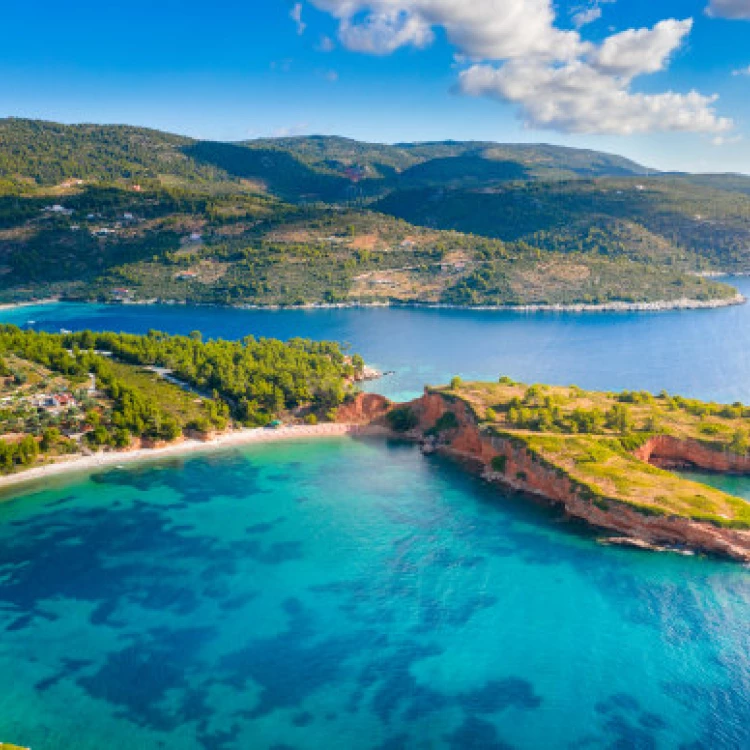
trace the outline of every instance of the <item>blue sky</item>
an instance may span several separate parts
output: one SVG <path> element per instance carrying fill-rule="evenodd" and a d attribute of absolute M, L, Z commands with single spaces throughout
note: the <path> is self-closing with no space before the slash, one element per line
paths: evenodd
<path fill-rule="evenodd" d="M 298 4 L 284 0 L 218 0 L 212 4 L 190 0 L 53 3 L 49 0 L 3 0 L 3 43 L 0 47 L 0 115 L 34 117 L 69 122 L 122 122 L 144 125 L 200 137 L 229 140 L 281 134 L 332 133 L 381 142 L 448 139 L 547 142 L 614 151 L 660 168 L 702 171 L 750 171 L 750 19 L 750 0 L 572 0 L 551 5 L 549 0 L 472 0 L 470 13 L 464 0 L 309 0 Z M 500 17 L 510 5 L 523 14 L 516 26 Z M 715 101 L 683 98 L 691 91 L 719 98 Z M 577 12 L 594 20 L 575 30 Z M 715 3 L 713 17 L 705 13 L 708 2 Z M 550 23 L 533 22 L 550 12 Z M 664 100 L 668 91 L 680 96 Z"/>

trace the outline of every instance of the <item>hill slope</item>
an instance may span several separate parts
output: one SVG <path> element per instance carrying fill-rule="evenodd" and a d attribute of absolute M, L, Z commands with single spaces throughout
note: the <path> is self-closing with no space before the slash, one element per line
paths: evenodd
<path fill-rule="evenodd" d="M 406 302 L 471 305 L 535 305 L 637 303 L 728 300 L 733 296 L 729 287 L 705 281 L 684 272 L 750 271 L 750 199 L 743 176 L 661 175 L 619 156 L 546 145 L 452 142 L 382 145 L 324 136 L 225 143 L 202 141 L 131 126 L 64 125 L 28 120 L 0 119 L 0 292 L 6 300 L 53 293 L 108 299 L 113 288 L 128 288 L 128 297 L 262 304 Z"/>

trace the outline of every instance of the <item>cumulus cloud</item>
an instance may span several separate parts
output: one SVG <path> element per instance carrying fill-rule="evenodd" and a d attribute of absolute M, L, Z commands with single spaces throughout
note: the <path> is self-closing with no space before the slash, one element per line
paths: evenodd
<path fill-rule="evenodd" d="M 631 29 L 608 37 L 591 57 L 593 64 L 602 71 L 614 75 L 632 78 L 638 75 L 657 72 L 664 69 L 670 55 L 681 46 L 684 39 L 691 31 L 693 24 L 692 19 L 678 20 L 670 19 L 659 23 L 651 29 Z"/>
<path fill-rule="evenodd" d="M 421 48 L 433 42 L 435 29 L 440 27 L 469 67 L 460 73 L 458 89 L 468 95 L 487 96 L 519 105 L 521 115 L 527 126 L 559 129 L 564 132 L 629 134 L 658 131 L 686 131 L 723 134 L 732 128 L 732 121 L 718 116 L 713 105 L 717 98 L 696 92 L 644 94 L 631 90 L 634 78 L 664 70 L 673 54 L 681 47 L 692 29 L 693 19 L 667 19 L 648 29 L 630 29 L 610 35 L 597 45 L 583 40 L 580 30 L 558 29 L 552 0 L 341 0 L 308 0 L 339 20 L 339 40 L 349 49 L 372 54 L 389 54 L 405 46 Z M 601 15 L 600 1 L 583 8 L 576 25 L 580 28 Z M 726 5 L 731 0 L 717 0 Z"/>
<path fill-rule="evenodd" d="M 711 0 L 711 1 L 706 11 L 709 16 L 720 18 L 743 20 L 750 20 L 750 0 Z"/>
<path fill-rule="evenodd" d="M 342 42 L 351 49 L 373 53 L 386 54 L 405 46 L 423 47 L 434 39 L 433 28 L 442 27 L 449 39 L 462 53 L 475 58 L 500 60 L 534 54 L 558 58 L 576 54 L 581 48 L 579 33 L 555 29 L 554 12 L 550 0 L 424 0 L 311 0 L 313 5 L 339 19 L 339 34 Z"/>
<path fill-rule="evenodd" d="M 735 70 L 732 72 L 733 76 L 750 76 L 750 64 L 749 66 Z"/>
<path fill-rule="evenodd" d="M 580 60 L 557 68 L 532 61 L 511 61 L 499 68 L 489 65 L 475 65 L 460 74 L 460 88 L 465 94 L 487 96 L 520 104 L 523 120 L 530 126 L 556 129 L 565 132 L 628 135 L 658 131 L 675 131 L 717 133 L 728 132 L 732 127 L 731 121 L 717 116 L 712 106 L 716 99 L 693 92 L 684 95 L 671 92 L 648 95 L 629 91 L 627 79 L 616 79 Z"/>

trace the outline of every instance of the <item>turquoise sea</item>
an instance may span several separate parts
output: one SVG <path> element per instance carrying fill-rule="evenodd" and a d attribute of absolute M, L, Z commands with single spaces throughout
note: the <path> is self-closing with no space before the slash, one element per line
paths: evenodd
<path fill-rule="evenodd" d="M 447 460 L 422 456 L 413 445 L 373 440 L 328 439 L 259 445 L 59 480 L 6 496 L 0 508 L 0 739 L 42 750 L 262 749 L 441 748 L 661 748 L 746 750 L 750 745 L 750 571 L 738 565 L 712 560 L 601 547 L 587 530 L 561 520 L 556 513 L 487 486 Z M 425 310 L 339 310 L 308 312 L 243 312 L 208 308 L 57 306 L 3 312 L 2 319 L 50 330 L 85 327 L 185 332 L 199 328 L 206 335 L 302 335 L 349 341 L 373 363 L 398 372 L 373 386 L 394 396 L 412 396 L 427 382 L 442 382 L 451 375 L 495 377 L 501 372 L 520 378 L 607 388 L 661 388 L 709 398 L 750 401 L 750 309 L 628 315 L 531 315 Z M 703 477 L 750 499 L 750 478 Z"/>

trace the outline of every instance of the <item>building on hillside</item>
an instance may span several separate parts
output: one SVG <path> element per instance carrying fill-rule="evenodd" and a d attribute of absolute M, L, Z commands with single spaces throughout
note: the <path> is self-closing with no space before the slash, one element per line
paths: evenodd
<path fill-rule="evenodd" d="M 74 213 L 74 210 L 66 208 L 64 206 L 57 204 L 53 204 L 55 205 L 43 207 L 42 211 L 45 212 L 59 215 L 70 216 Z"/>

